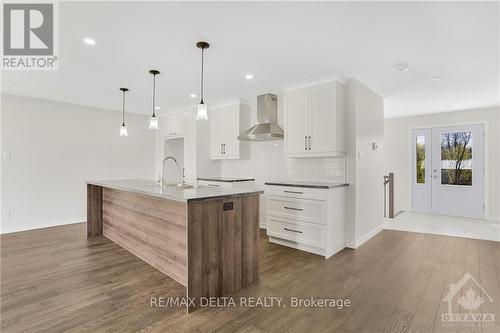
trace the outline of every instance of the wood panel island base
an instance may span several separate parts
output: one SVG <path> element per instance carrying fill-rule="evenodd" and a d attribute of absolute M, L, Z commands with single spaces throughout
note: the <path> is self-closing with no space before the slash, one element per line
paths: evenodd
<path fill-rule="evenodd" d="M 87 236 L 91 237 L 103 235 L 186 287 L 186 297 L 195 301 L 187 309 L 188 313 L 200 305 L 202 297 L 216 297 L 227 296 L 259 280 L 258 240 L 259 236 L 259 196 L 262 191 L 252 189 L 212 188 L 177 189 L 157 186 L 153 181 L 136 180 L 110 181 L 87 182 Z"/>

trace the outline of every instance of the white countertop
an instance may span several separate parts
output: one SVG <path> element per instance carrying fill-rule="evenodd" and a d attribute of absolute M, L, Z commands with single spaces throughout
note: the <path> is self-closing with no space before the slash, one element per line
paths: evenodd
<path fill-rule="evenodd" d="M 128 180 L 87 180 L 86 183 L 99 186 L 148 195 L 154 196 L 170 200 L 184 202 L 200 199 L 220 197 L 243 194 L 262 194 L 263 190 L 251 189 L 198 186 L 195 188 L 190 188 L 186 189 L 170 187 L 161 187 L 153 180 L 130 179 Z"/>

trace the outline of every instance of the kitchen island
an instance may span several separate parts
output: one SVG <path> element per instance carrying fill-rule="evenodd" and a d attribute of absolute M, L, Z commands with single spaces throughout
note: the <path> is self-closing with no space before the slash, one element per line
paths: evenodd
<path fill-rule="evenodd" d="M 184 188 L 173 186 L 159 186 L 155 181 L 141 180 L 116 180 L 112 181 L 87 181 L 87 237 L 104 236 L 126 249 L 130 252 L 186 287 L 186 295 L 189 300 L 194 300 L 188 308 L 188 312 L 199 306 L 201 298 L 227 296 L 245 287 L 259 279 L 258 243 L 259 235 L 259 196 L 263 191 L 254 189 L 198 187 Z"/>

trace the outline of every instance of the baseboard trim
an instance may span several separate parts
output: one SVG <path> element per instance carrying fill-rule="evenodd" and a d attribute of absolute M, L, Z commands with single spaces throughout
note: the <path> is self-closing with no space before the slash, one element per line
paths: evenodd
<path fill-rule="evenodd" d="M 363 236 L 355 241 L 356 242 L 350 241 L 346 241 L 346 247 L 354 249 L 358 248 L 370 239 L 372 238 L 385 228 L 385 222 L 379 225 Z"/>
<path fill-rule="evenodd" d="M 73 218 L 70 218 L 53 222 L 45 222 L 37 224 L 25 225 L 9 225 L 6 222 L 7 225 L 1 227 L 0 234 L 8 234 L 18 232 L 33 230 L 65 225 L 79 223 L 86 222 L 86 217 L 77 217 Z"/>

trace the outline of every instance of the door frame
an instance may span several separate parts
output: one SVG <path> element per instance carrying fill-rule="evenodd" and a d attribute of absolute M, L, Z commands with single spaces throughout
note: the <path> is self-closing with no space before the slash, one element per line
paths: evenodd
<path fill-rule="evenodd" d="M 409 210 L 413 212 L 413 133 L 414 130 L 439 128 L 444 127 L 452 127 L 476 125 L 483 125 L 484 138 L 483 139 L 483 180 L 484 216 L 481 220 L 490 220 L 490 155 L 489 157 L 490 149 L 490 144 L 489 121 L 485 120 L 480 121 L 452 122 L 443 124 L 443 123 L 434 124 L 426 126 L 424 125 L 410 127 L 407 137 L 408 147 L 409 147 L 408 162 L 410 172 L 407 180 L 409 187 L 409 201 L 410 205 Z"/>

